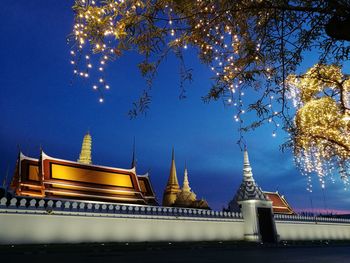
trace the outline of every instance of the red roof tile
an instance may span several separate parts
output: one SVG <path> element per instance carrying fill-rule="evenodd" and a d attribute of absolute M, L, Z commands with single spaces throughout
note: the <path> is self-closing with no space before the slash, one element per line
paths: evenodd
<path fill-rule="evenodd" d="M 268 198 L 268 199 L 272 201 L 273 211 L 276 214 L 295 214 L 295 213 L 290 206 L 283 196 L 282 196 L 277 192 L 264 192 L 264 193 Z"/>

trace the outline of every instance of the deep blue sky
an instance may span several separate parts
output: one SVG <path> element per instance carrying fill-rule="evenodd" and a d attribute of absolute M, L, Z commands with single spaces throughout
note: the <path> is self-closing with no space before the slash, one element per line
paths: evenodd
<path fill-rule="evenodd" d="M 98 95 L 91 89 L 91 82 L 74 81 L 70 62 L 69 47 L 66 43 L 66 37 L 71 31 L 73 24 L 72 1 L 36 0 L 31 1 L 15 0 L 3 2 L 0 11 L 0 56 L 2 60 L 0 74 L 0 177 L 5 176 L 8 165 L 12 176 L 17 156 L 17 144 L 26 155 L 38 157 L 40 145 L 48 155 L 69 160 L 77 160 L 83 136 L 89 129 L 93 139 L 93 163 L 97 164 L 128 168 L 131 161 L 133 137 L 136 137 L 138 173 L 142 174 L 149 170 L 156 193 L 160 202 L 169 173 L 172 145 L 175 149 L 178 175 L 181 184 L 185 160 L 187 162 L 191 187 L 200 198 L 204 197 L 212 208 L 221 209 L 233 196 L 242 179 L 242 154 L 236 143 L 238 138 L 237 127 L 233 120 L 233 109 L 224 107 L 221 101 L 205 104 L 200 99 L 211 86 L 209 70 L 198 63 L 194 54 L 189 50 L 186 59 L 189 66 L 194 68 L 194 82 L 187 86 L 187 99 L 179 101 L 179 82 L 178 65 L 174 57 L 169 57 L 161 67 L 153 86 L 151 107 L 146 116 L 141 116 L 134 120 L 128 118 L 127 113 L 146 85 L 135 66 L 141 59 L 131 52 L 106 68 L 111 89 L 106 95 L 104 104 L 98 104 Z M 265 190 L 273 191 L 278 190 L 285 195 L 292 206 L 299 209 L 311 207 L 310 196 L 312 199 L 314 208 L 325 209 L 322 191 L 314 177 L 314 191 L 312 195 L 306 192 L 306 180 L 294 166 L 291 153 L 280 153 L 279 146 L 287 136 L 279 129 L 276 139 L 271 136 L 272 128 L 267 125 L 251 133 L 245 135 L 255 178 L 259 185 Z M 349 192 L 343 190 L 342 183 L 338 181 L 334 186 L 328 183 L 325 194 L 327 208 L 340 209 L 348 209 L 350 202 Z M 305 61 L 303 68 L 312 65 L 312 61 Z"/>

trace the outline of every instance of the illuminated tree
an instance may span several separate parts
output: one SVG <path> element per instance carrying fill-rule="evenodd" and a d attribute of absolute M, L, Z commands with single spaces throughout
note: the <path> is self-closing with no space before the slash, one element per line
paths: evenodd
<path fill-rule="evenodd" d="M 203 91 L 203 101 L 222 99 L 227 104 L 233 106 L 236 112 L 234 119 L 242 124 L 242 114 L 249 110 L 257 113 L 257 120 L 241 130 L 254 129 L 266 121 L 273 123 L 277 126 L 276 117 L 282 119 L 296 141 L 294 145 L 296 156 L 315 153 L 311 149 L 321 146 L 325 148 L 333 142 L 332 154 L 342 159 L 344 155 L 337 147 L 338 137 L 326 142 L 317 143 L 312 147 L 301 142 L 304 135 L 298 127 L 311 128 L 301 121 L 302 112 L 307 110 L 307 101 L 300 100 L 306 105 L 299 108 L 296 120 L 300 125 L 294 125 L 290 118 L 286 80 L 286 76 L 294 72 L 303 59 L 305 51 L 316 50 L 320 52 L 319 64 L 340 63 L 350 58 L 350 49 L 348 42 L 350 38 L 350 1 L 333 0 L 327 1 L 273 0 L 155 0 L 75 0 L 74 10 L 75 20 L 73 31 L 68 40 L 72 47 L 71 54 L 75 74 L 84 78 L 89 77 L 94 69 L 101 74 L 91 86 L 100 93 L 99 101 L 103 102 L 104 89 L 110 88 L 103 74 L 107 64 L 128 52 L 137 52 L 144 59 L 137 65 L 141 73 L 146 79 L 148 85 L 130 112 L 131 118 L 147 109 L 150 102 L 150 89 L 158 68 L 171 51 L 179 58 L 180 72 L 180 97 L 185 97 L 184 81 L 191 81 L 192 72 L 184 63 L 184 51 L 188 49 L 198 54 L 199 60 L 213 71 L 212 87 L 207 91 Z M 331 95 L 316 101 L 322 103 L 334 110 L 333 117 L 335 118 L 338 107 Z M 249 105 L 243 105 L 243 96 L 246 91 L 256 91 L 255 101 Z M 320 158 L 331 160 L 334 157 L 321 155 Z M 341 120 L 338 127 L 343 127 Z M 301 94 L 308 95 L 304 90 Z"/>
<path fill-rule="evenodd" d="M 325 176 L 339 173 L 345 184 L 348 185 L 348 176 L 349 170 L 348 163 L 350 159 L 350 77 L 342 73 L 340 66 L 330 65 L 315 65 L 304 74 L 299 76 L 293 75 L 288 76 L 287 80 L 288 94 L 293 101 L 293 103 L 296 108 L 295 122 L 290 128 L 291 140 L 297 163 L 307 173 L 316 172 L 323 188 L 325 183 Z"/>

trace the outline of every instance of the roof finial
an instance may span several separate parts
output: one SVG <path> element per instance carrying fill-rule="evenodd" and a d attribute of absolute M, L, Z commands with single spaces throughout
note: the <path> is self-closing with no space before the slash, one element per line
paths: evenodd
<path fill-rule="evenodd" d="M 137 163 L 136 158 L 136 153 L 135 148 L 136 148 L 135 144 L 136 145 L 135 141 L 135 137 L 134 135 L 133 142 L 133 152 L 132 159 L 131 168 L 135 168 L 134 167 L 136 168 Z"/>

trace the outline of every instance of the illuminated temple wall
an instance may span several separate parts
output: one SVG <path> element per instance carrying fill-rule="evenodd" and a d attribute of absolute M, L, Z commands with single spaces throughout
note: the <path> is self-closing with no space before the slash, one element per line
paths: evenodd
<path fill-rule="evenodd" d="M 241 240 L 243 236 L 243 220 L 240 214 L 193 209 L 184 209 L 147 206 L 104 204 L 76 202 L 57 202 L 40 200 L 34 201 L 24 199 L 20 200 L 12 199 L 8 202 L 3 198 L 0 202 L 0 244 L 65 243 L 96 242 L 131 242 L 154 241 L 194 241 L 235 240 Z"/>
<path fill-rule="evenodd" d="M 244 240 L 244 220 L 240 213 L 220 212 L 196 209 L 146 206 L 101 203 L 61 201 L 33 199 L 1 198 L 0 203 L 0 244 L 41 243 L 65 243 L 98 242 L 186 241 L 215 241 Z M 350 240 L 350 219 L 322 218 L 282 215 L 275 215 L 276 227 L 280 240 Z"/>
<path fill-rule="evenodd" d="M 284 240 L 289 241 L 293 240 L 297 241 L 300 240 L 304 241 L 319 240 L 350 240 L 350 219 L 328 218 L 321 218 L 293 216 L 285 216 L 285 218 L 276 219 L 276 228 L 279 235 L 280 240 Z"/>

